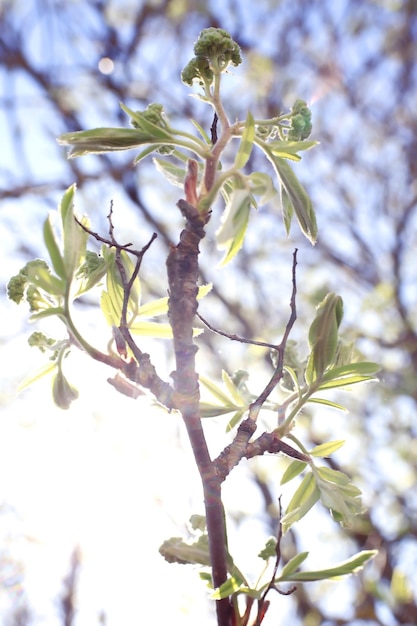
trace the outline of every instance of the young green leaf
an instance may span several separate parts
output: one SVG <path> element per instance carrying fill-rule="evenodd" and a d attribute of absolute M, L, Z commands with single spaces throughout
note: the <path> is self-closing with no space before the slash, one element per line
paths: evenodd
<path fill-rule="evenodd" d="M 110 254 L 102 253 L 101 255 L 90 250 L 86 250 L 84 262 L 80 266 L 75 276 L 77 280 L 77 290 L 74 296 L 74 298 L 78 297 L 91 289 L 101 281 L 105 275 L 108 269 L 109 263 L 113 262 L 115 252 L 111 251 Z"/>
<path fill-rule="evenodd" d="M 54 270 L 59 278 L 66 280 L 66 274 L 64 260 L 61 253 L 51 221 L 51 215 L 48 215 L 44 223 L 43 232 L 45 245 L 46 245 L 51 261 Z"/>
<path fill-rule="evenodd" d="M 163 542 L 163 543 L 159 549 L 160 554 L 170 563 L 189 564 L 199 564 L 205 566 L 210 566 L 210 559 L 207 534 L 204 533 L 198 536 L 198 537 L 195 541 L 188 543 L 184 541 L 181 537 L 173 537 Z"/>
<path fill-rule="evenodd" d="M 217 244 L 219 249 L 225 249 L 226 253 L 221 263 L 222 266 L 226 265 L 237 253 L 242 247 L 249 219 L 251 196 L 250 192 L 245 189 L 235 189 L 232 193 L 230 200 L 224 211 L 221 222 L 221 225 L 216 234 L 217 238 Z"/>
<path fill-rule="evenodd" d="M 75 220 L 74 211 L 74 198 L 76 187 L 74 183 L 64 194 L 60 203 L 59 210 L 62 222 L 63 242 L 63 256 L 67 280 L 69 281 L 73 278 L 75 271 L 79 268 L 81 261 L 85 256 L 88 235 Z M 82 218 L 82 224 L 89 227 L 89 220 L 86 218 Z"/>
<path fill-rule="evenodd" d="M 291 212 L 295 213 L 300 227 L 304 235 L 310 240 L 312 244 L 316 244 L 317 234 L 317 226 L 315 214 L 310 198 L 301 184 L 298 180 L 290 166 L 284 159 L 275 156 L 269 147 L 263 149 L 274 168 L 285 192 L 285 202 L 283 197 L 283 201 L 287 214 L 286 227 L 288 233 L 288 227 L 287 223 Z"/>
<path fill-rule="evenodd" d="M 309 552 L 302 552 L 293 557 L 283 568 L 280 575 L 280 579 L 284 580 L 288 580 L 288 577 L 292 575 L 296 571 L 300 565 L 308 556 Z"/>
<path fill-rule="evenodd" d="M 314 447 L 313 449 L 309 451 L 309 454 L 314 457 L 329 457 L 333 453 L 343 446 L 345 442 L 344 440 L 337 440 L 333 441 L 327 442 Z"/>
<path fill-rule="evenodd" d="M 274 199 L 278 199 L 278 193 L 270 176 L 262 172 L 253 172 L 245 177 L 248 182 L 252 193 L 255 197 L 259 197 L 258 204 L 261 206 Z"/>
<path fill-rule="evenodd" d="M 158 148 L 158 147 L 152 144 L 140 152 L 135 158 L 133 162 L 136 165 L 150 154 L 154 153 Z"/>
<path fill-rule="evenodd" d="M 275 558 L 277 553 L 277 541 L 276 537 L 269 537 L 263 549 L 259 552 L 258 556 L 262 559 L 266 561 L 267 561 L 272 558 Z"/>
<path fill-rule="evenodd" d="M 283 218 L 287 236 L 289 236 L 293 217 L 294 215 L 294 207 L 287 192 L 284 188 L 281 188 L 281 194 L 280 194 Z"/>
<path fill-rule="evenodd" d="M 160 171 L 171 184 L 178 187 L 183 188 L 186 175 L 186 168 L 177 165 L 172 162 L 165 159 L 154 157 L 153 161 L 158 171 Z"/>
<path fill-rule="evenodd" d="M 296 161 L 300 161 L 301 157 L 297 154 L 299 151 L 308 150 L 315 146 L 320 142 L 314 141 L 296 141 L 278 140 L 268 142 L 268 147 L 276 157 L 278 157 Z"/>
<path fill-rule="evenodd" d="M 303 582 L 323 580 L 357 573 L 362 570 L 368 561 L 376 556 L 378 552 L 377 550 L 365 550 L 358 553 L 349 559 L 342 562 L 335 566 L 326 569 L 313 571 L 299 572 L 290 574 L 285 577 L 280 576 L 274 581 L 277 583 L 286 581 L 289 582 Z"/>
<path fill-rule="evenodd" d="M 210 145 L 211 143 L 211 141 L 208 136 L 206 132 L 203 128 L 196 120 L 192 119 L 191 118 L 191 122 L 195 127 L 198 131 L 205 142 L 206 144 Z"/>
<path fill-rule="evenodd" d="M 233 577 L 229 577 L 219 588 L 215 590 L 211 596 L 211 598 L 217 600 L 228 597 L 240 589 L 242 585 L 242 581 Z"/>
<path fill-rule="evenodd" d="M 69 409 L 72 402 L 78 398 L 79 394 L 78 390 L 70 384 L 64 375 L 60 366 L 58 366 L 57 371 L 52 380 L 52 388 L 54 403 L 60 408 L 65 410 Z"/>
<path fill-rule="evenodd" d="M 64 296 L 66 289 L 66 283 L 61 279 L 51 274 L 50 269 L 46 267 L 28 264 L 27 276 L 28 282 L 47 293 L 54 296 Z"/>
<path fill-rule="evenodd" d="M 320 404 L 334 408 L 341 411 L 345 412 L 347 411 L 346 407 L 332 401 L 322 398 L 309 397 L 308 402 Z"/>
<path fill-rule="evenodd" d="M 154 143 L 154 138 L 149 133 L 132 128 L 97 128 L 91 130 L 66 133 L 60 136 L 57 140 L 58 144 L 71 146 L 68 156 L 68 158 L 73 158 L 90 154 L 97 154 L 115 151 L 128 150 L 139 147 L 146 144 Z"/>
<path fill-rule="evenodd" d="M 334 361 L 336 355 L 338 343 L 338 331 L 343 315 L 343 302 L 340 296 L 333 293 L 328 293 L 317 308 L 316 316 L 309 329 L 309 343 L 311 350 L 305 375 L 308 383 L 321 379 L 325 371 Z"/>
<path fill-rule="evenodd" d="M 24 379 L 18 386 L 17 393 L 19 393 L 31 386 L 37 381 L 53 372 L 57 366 L 55 361 L 50 361 L 45 365 L 40 368 L 33 374 Z"/>
<path fill-rule="evenodd" d="M 237 405 L 243 406 L 247 407 L 247 403 L 245 398 L 237 387 L 234 383 L 232 379 L 227 373 L 224 369 L 222 372 L 222 378 L 223 382 L 231 397 Z"/>
<path fill-rule="evenodd" d="M 247 408 L 236 411 L 235 413 L 229 421 L 226 427 L 226 432 L 229 432 L 234 429 L 237 424 L 241 421 L 246 411 L 246 409 Z"/>
<path fill-rule="evenodd" d="M 366 382 L 376 380 L 376 374 L 381 370 L 377 363 L 370 362 L 361 362 L 357 363 L 353 363 L 339 367 L 332 368 L 325 372 L 320 383 L 320 389 L 327 389 L 345 386 L 362 382 Z"/>
<path fill-rule="evenodd" d="M 290 464 L 285 471 L 281 479 L 280 484 L 282 485 L 288 482 L 300 474 L 305 468 L 307 464 L 304 462 L 297 460 L 293 460 Z"/>
<path fill-rule="evenodd" d="M 341 523 L 345 526 L 350 526 L 354 517 L 363 512 L 363 508 L 360 499 L 361 491 L 351 483 L 349 477 L 343 473 L 327 467 L 318 467 L 312 466 L 312 471 L 315 476 L 316 484 L 320 494 L 320 500 L 324 506 L 330 510 L 333 517 L 336 521 Z"/>
<path fill-rule="evenodd" d="M 282 525 L 283 533 L 287 531 L 293 523 L 302 519 L 318 500 L 320 495 L 316 483 L 314 475 L 310 472 L 305 475 L 305 476 L 293 496 L 288 506 L 286 513 L 281 521 Z"/>
<path fill-rule="evenodd" d="M 215 383 L 211 380 L 200 374 L 199 380 L 210 393 L 223 405 L 229 407 L 234 410 L 240 407 L 236 406 L 228 394 L 223 391 L 222 388 Z"/>
<path fill-rule="evenodd" d="M 246 164 L 249 159 L 253 147 L 253 143 L 255 136 L 255 130 L 254 119 L 251 113 L 248 112 L 246 121 L 239 147 L 236 157 L 235 162 L 235 169 L 242 169 Z"/>

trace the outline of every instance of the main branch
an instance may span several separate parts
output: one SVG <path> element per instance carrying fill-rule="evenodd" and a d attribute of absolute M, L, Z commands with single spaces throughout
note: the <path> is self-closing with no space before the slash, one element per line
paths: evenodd
<path fill-rule="evenodd" d="M 198 305 L 197 301 L 199 269 L 198 260 L 200 240 L 205 236 L 204 228 L 209 218 L 209 213 L 201 213 L 191 204 L 184 200 L 179 200 L 178 205 L 186 221 L 185 227 L 181 234 L 178 245 L 171 247 L 167 260 L 167 266 L 169 290 L 169 319 L 173 331 L 176 368 L 172 375 L 178 402 L 177 407 L 181 411 L 201 478 L 203 487 L 213 585 L 216 589 L 227 580 L 227 564 L 226 533 L 223 507 L 221 497 L 221 482 L 217 474 L 215 465 L 211 460 L 202 426 L 199 407 L 200 399 L 198 377 L 195 365 L 195 356 L 197 348 L 193 340 L 193 325 Z M 216 602 L 218 626 L 230 626 L 231 620 L 230 602 L 227 597 Z"/>

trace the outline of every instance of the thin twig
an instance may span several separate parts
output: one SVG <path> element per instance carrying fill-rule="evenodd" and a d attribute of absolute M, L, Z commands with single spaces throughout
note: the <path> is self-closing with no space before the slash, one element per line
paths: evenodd
<path fill-rule="evenodd" d="M 282 515 L 281 495 L 278 500 L 278 516 L 279 518 L 277 532 L 277 539 L 275 549 L 275 561 L 273 571 L 270 582 L 261 597 L 258 603 L 258 610 L 256 619 L 253 626 L 259 626 L 262 622 L 269 604 L 266 597 L 271 590 L 275 590 L 282 595 L 290 595 L 296 591 L 296 586 L 293 586 L 289 589 L 285 591 L 280 589 L 275 582 L 279 565 L 281 560 L 281 545 L 283 534 L 281 519 Z"/>
<path fill-rule="evenodd" d="M 234 334 L 230 334 L 214 327 L 200 314 L 197 311 L 196 315 L 207 328 L 213 332 L 230 340 L 239 342 L 277 350 L 278 351 L 279 347 L 275 344 L 255 340 L 247 339 L 238 335 Z"/>
<path fill-rule="evenodd" d="M 288 338 L 296 320 L 296 295 L 297 291 L 296 282 L 296 275 L 297 255 L 298 249 L 295 249 L 293 254 L 292 275 L 292 293 L 290 303 L 291 314 L 285 329 L 281 343 L 276 348 L 278 354 L 277 363 L 274 374 L 264 389 L 255 401 L 249 406 L 249 415 L 255 422 L 262 406 L 275 388 L 283 376 L 284 366 L 284 360 L 285 350 Z"/>

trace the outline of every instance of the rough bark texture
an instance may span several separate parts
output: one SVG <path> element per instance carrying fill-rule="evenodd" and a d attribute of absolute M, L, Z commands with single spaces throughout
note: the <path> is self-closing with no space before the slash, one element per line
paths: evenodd
<path fill-rule="evenodd" d="M 172 246 L 167 261 L 169 292 L 169 317 L 173 332 L 176 369 L 172 374 L 176 395 L 176 407 L 180 410 L 186 426 L 193 451 L 200 474 L 203 486 L 213 583 L 214 587 L 218 587 L 227 579 L 227 563 L 225 521 L 221 495 L 221 482 L 210 456 L 202 426 L 199 408 L 200 394 L 195 362 L 197 348 L 193 340 L 193 325 L 198 305 L 197 301 L 199 270 L 198 258 L 199 252 L 199 244 L 205 233 L 204 228 L 209 218 L 209 213 L 200 213 L 191 203 L 181 199 L 178 205 L 186 221 L 185 227 L 180 236 L 180 240 L 177 246 Z M 230 626 L 231 622 L 230 602 L 227 598 L 216 602 L 218 626 Z"/>

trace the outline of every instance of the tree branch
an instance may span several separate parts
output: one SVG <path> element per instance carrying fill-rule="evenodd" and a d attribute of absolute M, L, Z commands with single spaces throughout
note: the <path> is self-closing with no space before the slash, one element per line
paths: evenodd
<path fill-rule="evenodd" d="M 177 246 L 172 246 L 167 259 L 167 266 L 169 290 L 169 319 L 173 332 L 176 369 L 172 374 L 179 409 L 184 421 L 203 485 L 206 517 L 213 585 L 216 589 L 227 580 L 227 569 L 226 532 L 223 506 L 221 498 L 221 482 L 210 456 L 202 426 L 199 407 L 200 399 L 198 376 L 196 372 L 195 359 L 197 348 L 193 340 L 193 324 L 198 305 L 197 301 L 199 270 L 198 258 L 200 241 L 205 235 L 205 226 L 210 216 L 209 212 L 201 213 L 191 204 L 184 200 L 179 200 L 178 205 L 186 221 Z M 218 626 L 231 626 L 231 606 L 228 598 L 224 598 L 216 602 Z"/>

